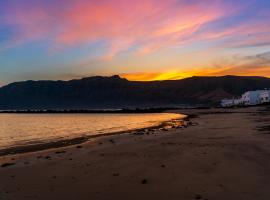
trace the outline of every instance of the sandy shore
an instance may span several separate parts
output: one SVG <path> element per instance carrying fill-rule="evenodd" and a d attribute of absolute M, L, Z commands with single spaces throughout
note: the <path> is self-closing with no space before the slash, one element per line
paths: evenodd
<path fill-rule="evenodd" d="M 43 199 L 127 199 L 181 199 L 185 200 L 199 199 L 210 200 L 214 199 L 225 200 L 231 199 L 244 200 L 270 200 L 270 194 L 269 188 L 270 180 L 270 110 L 261 107 L 255 108 L 196 110 L 182 110 L 176 111 L 185 114 L 195 114 L 199 116 L 190 120 L 197 125 L 186 128 L 156 131 L 150 134 L 131 134 L 117 135 L 93 139 L 86 143 L 38 152 L 0 157 L 0 200 Z"/>

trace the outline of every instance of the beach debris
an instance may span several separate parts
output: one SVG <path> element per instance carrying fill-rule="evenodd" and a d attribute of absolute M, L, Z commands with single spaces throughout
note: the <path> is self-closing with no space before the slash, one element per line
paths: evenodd
<path fill-rule="evenodd" d="M 166 166 L 163 164 L 160 166 L 163 168 Z"/>
<path fill-rule="evenodd" d="M 168 128 L 162 128 L 159 130 L 164 131 L 168 131 Z"/>
<path fill-rule="evenodd" d="M 140 182 L 143 184 L 147 184 L 148 183 L 147 179 L 144 179 Z"/>
<path fill-rule="evenodd" d="M 51 156 L 46 156 L 45 159 L 51 159 Z"/>
<path fill-rule="evenodd" d="M 16 164 L 14 163 L 5 163 L 0 166 L 2 167 L 4 168 L 5 167 L 11 166 Z"/>
<path fill-rule="evenodd" d="M 83 148 L 81 147 L 83 146 L 80 145 L 76 146 L 76 148 Z"/>
<path fill-rule="evenodd" d="M 144 131 L 138 131 L 133 134 L 135 135 L 144 135 Z"/>

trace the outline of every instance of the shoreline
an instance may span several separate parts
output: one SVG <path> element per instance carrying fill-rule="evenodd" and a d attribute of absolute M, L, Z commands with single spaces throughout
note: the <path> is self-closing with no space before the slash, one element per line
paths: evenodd
<path fill-rule="evenodd" d="M 191 200 L 199 199 L 206 200 L 218 199 L 223 200 L 233 199 L 258 200 L 270 200 L 269 186 L 270 182 L 270 131 L 269 127 L 270 115 L 270 110 L 268 106 L 266 109 L 260 108 L 227 109 L 225 113 L 223 109 L 193 110 L 185 110 L 171 111 L 189 115 L 191 124 L 188 128 L 170 129 L 166 131 L 157 129 L 154 134 L 141 133 L 137 134 L 130 133 L 92 139 L 82 144 L 35 152 L 0 157 L 0 196 L 4 199 L 14 200 L 31 198 L 40 200 L 55 199 L 128 199 L 132 200 L 143 199 L 150 199 L 161 200 L 165 199 L 176 200 L 180 199 Z"/>
<path fill-rule="evenodd" d="M 157 125 L 141 128 L 121 131 L 104 133 L 101 134 L 84 136 L 68 139 L 63 139 L 55 141 L 50 141 L 42 143 L 36 144 L 32 144 L 20 146 L 9 147 L 1 149 L 0 150 L 0 157 L 4 156 L 21 154 L 42 151 L 52 149 L 54 149 L 76 145 L 83 144 L 89 140 L 103 137 L 110 136 L 126 134 L 143 134 L 141 133 L 149 134 L 158 130 L 163 129 L 169 129 L 165 131 L 167 131 L 172 128 L 180 128 L 189 124 L 185 122 L 188 122 L 190 117 L 186 115 L 182 118 L 180 117 L 178 118 L 169 120 L 161 122 Z M 171 127 L 167 127 L 169 123 Z M 176 113 L 174 114 L 178 114 L 180 113 Z"/>
<path fill-rule="evenodd" d="M 168 110 L 176 109 L 177 108 L 163 107 L 159 107 L 155 108 L 139 108 L 129 109 L 125 108 L 113 109 L 39 109 L 11 110 L 0 110 L 0 114 L 2 113 L 6 113 L 10 114 L 14 113 L 15 114 L 89 114 L 115 114 L 121 113 L 126 114 L 137 114 L 143 113 L 141 114 L 148 113 L 162 113 L 167 111 Z"/>

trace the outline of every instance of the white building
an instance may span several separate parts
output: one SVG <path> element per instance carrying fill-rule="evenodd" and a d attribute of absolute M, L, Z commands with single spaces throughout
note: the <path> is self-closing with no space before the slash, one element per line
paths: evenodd
<path fill-rule="evenodd" d="M 259 99 L 261 104 L 265 103 L 269 103 L 270 101 L 270 90 L 266 90 L 262 91 L 259 95 Z"/>
<path fill-rule="evenodd" d="M 221 106 L 224 107 L 230 107 L 234 105 L 234 100 L 232 99 L 225 99 L 221 100 Z"/>
<path fill-rule="evenodd" d="M 234 99 L 234 105 L 243 105 L 243 101 L 242 98 L 238 98 L 240 99 Z"/>
<path fill-rule="evenodd" d="M 242 100 L 240 99 L 223 99 L 221 102 L 221 106 L 224 107 L 230 107 L 240 105 L 242 104 Z"/>
<path fill-rule="evenodd" d="M 263 92 L 265 92 L 265 90 L 257 90 L 255 91 L 249 91 L 245 92 L 242 96 L 242 100 L 244 105 L 256 105 L 261 103 L 260 98 L 260 94 Z"/>
<path fill-rule="evenodd" d="M 224 107 L 229 107 L 243 105 L 249 106 L 250 105 L 256 105 L 266 103 L 270 103 L 270 90 L 257 90 L 255 91 L 248 91 L 243 94 L 241 98 L 237 99 L 223 99 L 221 102 L 221 106 Z"/>

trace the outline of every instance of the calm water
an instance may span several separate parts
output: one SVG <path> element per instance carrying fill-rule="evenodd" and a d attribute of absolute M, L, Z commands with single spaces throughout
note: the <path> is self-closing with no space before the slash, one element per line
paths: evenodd
<path fill-rule="evenodd" d="M 183 115 L 167 113 L 160 113 L 156 114 L 0 114 L 0 149 L 8 147 L 40 143 L 58 140 L 75 138 L 81 136 L 87 136 L 135 129 L 158 125 L 160 122 L 172 119 L 183 117 Z"/>

